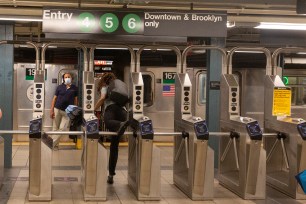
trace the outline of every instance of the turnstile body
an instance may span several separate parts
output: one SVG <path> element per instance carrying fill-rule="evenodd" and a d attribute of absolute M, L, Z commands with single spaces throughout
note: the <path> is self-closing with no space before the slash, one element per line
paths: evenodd
<path fill-rule="evenodd" d="M 240 116 L 239 103 L 239 86 L 234 76 L 230 74 L 224 74 L 221 78 L 221 116 L 220 127 L 222 132 L 231 132 L 231 137 L 224 137 L 220 138 L 219 167 L 219 173 L 218 177 L 220 184 L 232 191 L 244 199 L 265 199 L 266 191 L 266 153 L 262 146 L 262 133 L 259 125 L 257 121 L 250 118 Z"/>
<path fill-rule="evenodd" d="M 128 183 L 132 190 L 135 194 L 138 200 L 160 200 L 161 181 L 160 164 L 160 149 L 153 144 L 154 134 L 152 121 L 147 117 L 143 115 L 143 91 L 144 91 L 142 74 L 138 72 L 131 73 L 130 90 L 133 90 L 132 97 L 132 114 L 130 120 L 132 122 L 131 126 L 133 130 L 134 134 L 128 137 Z"/>
<path fill-rule="evenodd" d="M 205 121 L 198 117 L 193 117 L 191 113 L 192 95 L 192 85 L 187 73 L 177 73 L 175 80 L 175 103 L 174 128 L 175 132 L 182 132 L 182 136 L 174 136 L 174 147 L 173 180 L 175 185 L 189 197 L 193 200 L 209 200 L 213 199 L 214 173 L 214 153 L 208 144 L 208 129 Z"/>
<path fill-rule="evenodd" d="M 128 143 L 129 143 L 128 148 L 129 153 L 128 158 L 128 183 L 132 190 L 135 194 L 138 200 L 160 200 L 161 177 L 160 168 L 160 150 L 153 143 L 153 130 L 152 121 L 145 117 L 142 119 L 138 120 L 139 126 L 138 130 L 131 136 L 129 136 Z"/>
<path fill-rule="evenodd" d="M 0 189 L 2 184 L 3 183 L 4 177 L 4 140 L 0 135 Z"/>
<path fill-rule="evenodd" d="M 306 196 L 297 181 L 295 177 L 298 173 L 306 169 L 306 121 L 300 118 L 282 117 L 272 116 L 273 100 L 273 92 L 275 87 L 285 87 L 285 86 L 279 76 L 266 76 L 265 81 L 265 119 L 264 123 L 266 132 L 279 132 L 278 136 L 274 137 L 265 137 L 264 142 L 264 146 L 268 154 L 267 163 L 267 183 L 274 188 L 296 199 L 306 199 Z"/>
<path fill-rule="evenodd" d="M 214 187 L 214 151 L 209 147 L 208 142 L 208 130 L 205 121 L 199 119 L 191 118 L 188 120 L 181 120 L 181 122 L 175 122 L 175 131 L 180 132 L 187 133 L 186 137 L 183 135 L 174 137 L 174 152 L 173 175 L 173 180 L 175 185 L 189 197 L 193 200 L 209 200 L 213 199 Z M 196 132 L 194 131 L 198 131 L 203 134 L 207 135 L 207 138 L 203 139 L 198 138 Z"/>
<path fill-rule="evenodd" d="M 87 201 L 93 200 L 97 201 L 99 200 L 104 202 L 107 198 L 106 192 L 107 190 L 106 184 L 107 176 L 108 152 L 102 143 L 99 143 L 99 132 L 98 119 L 95 117 L 93 115 L 91 119 L 87 119 L 84 127 L 85 131 L 85 136 L 83 140 L 83 147 L 82 166 L 81 170 L 82 172 L 82 176 L 81 180 L 83 189 L 84 200 Z"/>
<path fill-rule="evenodd" d="M 29 201 L 50 201 L 52 194 L 52 139 L 45 135 L 41 134 L 42 123 L 42 119 L 38 118 L 30 121 L 29 136 L 30 134 L 29 155 L 29 188 L 28 197 Z"/>

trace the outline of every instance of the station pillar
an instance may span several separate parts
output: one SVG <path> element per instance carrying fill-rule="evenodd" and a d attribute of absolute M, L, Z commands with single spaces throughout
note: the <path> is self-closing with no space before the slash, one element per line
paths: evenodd
<path fill-rule="evenodd" d="M 220 82 L 222 67 L 222 54 L 216 50 L 209 50 L 207 62 L 207 67 L 208 67 L 207 71 L 208 81 L 207 91 L 206 114 L 206 119 L 208 126 L 209 131 L 214 132 L 220 132 Z M 211 135 L 209 141 L 209 145 L 213 148 L 215 153 L 214 156 L 214 163 L 216 169 L 218 166 L 219 142 L 218 137 Z M 210 45 L 215 46 L 222 48 L 225 46 L 225 38 L 210 38 Z"/>
<path fill-rule="evenodd" d="M 14 73 L 13 69 L 14 59 L 14 50 L 13 45 L 1 45 L 0 48 L 0 105 L 3 115 L 1 120 L 0 118 L 0 130 L 12 130 L 13 128 L 13 83 Z M 12 168 L 12 135 L 7 134 L 3 135 L 4 139 L 4 168 Z M 14 24 L 8 25 L 0 25 L 0 40 L 13 40 Z"/>

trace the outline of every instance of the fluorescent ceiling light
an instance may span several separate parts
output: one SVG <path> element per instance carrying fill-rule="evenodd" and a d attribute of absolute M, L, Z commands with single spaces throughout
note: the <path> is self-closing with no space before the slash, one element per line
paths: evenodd
<path fill-rule="evenodd" d="M 234 52 L 237 53 L 265 53 L 263 51 L 259 51 L 253 50 L 254 51 L 250 50 L 249 51 L 245 50 L 238 50 Z M 229 53 L 230 51 L 231 50 L 226 51 Z"/>
<path fill-rule="evenodd" d="M 268 22 L 261 22 L 260 25 L 255 27 L 255 28 L 262 29 L 271 29 L 288 30 L 306 30 L 306 24 L 290 23 L 284 23 Z"/>
<path fill-rule="evenodd" d="M 0 21 L 18 21 L 33 22 L 41 22 L 44 20 L 40 17 L 28 16 L 9 16 L 1 15 L 0 17 Z"/>
<path fill-rule="evenodd" d="M 101 50 L 105 49 L 110 50 L 128 50 L 128 48 L 124 48 L 123 46 L 123 48 L 111 47 L 99 47 L 95 49 L 101 49 Z"/>
<path fill-rule="evenodd" d="M 262 51 L 257 51 L 253 50 L 255 51 L 249 50 L 251 51 L 247 51 L 239 50 L 241 51 L 238 50 L 234 52 L 241 53 L 265 53 Z"/>

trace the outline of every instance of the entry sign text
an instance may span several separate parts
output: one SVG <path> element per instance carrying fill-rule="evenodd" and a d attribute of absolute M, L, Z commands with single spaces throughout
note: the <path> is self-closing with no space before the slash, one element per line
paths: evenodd
<path fill-rule="evenodd" d="M 273 106 L 272 115 L 275 116 L 290 116 L 291 114 L 291 91 L 290 87 L 276 87 L 274 88 L 273 97 Z"/>
<path fill-rule="evenodd" d="M 113 11 L 84 10 L 62 9 L 43 9 L 43 32 L 48 33 L 78 33 L 128 35 L 162 36 L 208 37 L 226 37 L 227 33 L 226 23 L 227 21 L 227 14 L 225 13 L 203 12 L 199 13 L 187 11 L 173 12 L 157 12 Z"/>

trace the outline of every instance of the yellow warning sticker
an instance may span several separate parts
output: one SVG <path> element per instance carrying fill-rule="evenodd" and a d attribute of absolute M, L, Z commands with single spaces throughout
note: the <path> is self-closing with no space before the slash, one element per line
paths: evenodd
<path fill-rule="evenodd" d="M 273 97 L 273 106 L 272 115 L 275 116 L 290 116 L 291 114 L 291 88 L 289 87 L 276 87 L 274 88 Z"/>

